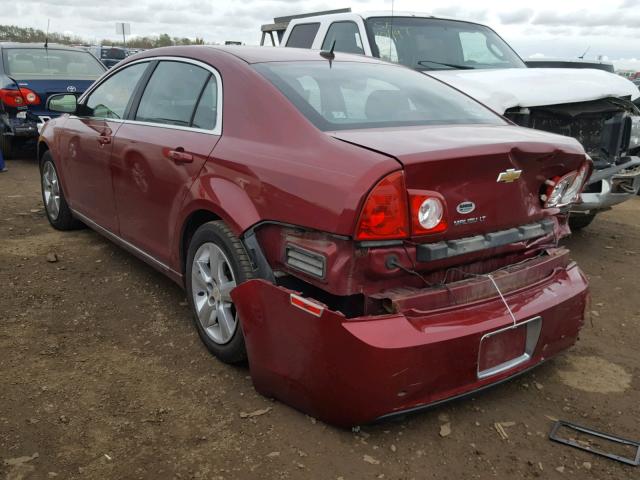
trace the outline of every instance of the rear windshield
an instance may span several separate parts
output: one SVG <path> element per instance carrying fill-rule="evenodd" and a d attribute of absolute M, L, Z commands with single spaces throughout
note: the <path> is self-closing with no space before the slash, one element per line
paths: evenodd
<path fill-rule="evenodd" d="M 318 61 L 314 62 L 280 62 L 256 64 L 255 68 L 270 81 L 318 128 L 325 131 L 383 127 L 460 124 L 491 124 L 502 125 L 506 123 L 503 119 L 476 101 L 436 80 L 421 73 L 399 66 L 380 64 L 352 62 L 339 62 Z"/>
<path fill-rule="evenodd" d="M 3 61 L 6 73 L 14 79 L 51 79 L 94 80 L 100 76 L 105 70 L 101 63 L 88 52 L 80 51 L 37 48 L 28 48 L 13 49 L 3 49 Z"/>

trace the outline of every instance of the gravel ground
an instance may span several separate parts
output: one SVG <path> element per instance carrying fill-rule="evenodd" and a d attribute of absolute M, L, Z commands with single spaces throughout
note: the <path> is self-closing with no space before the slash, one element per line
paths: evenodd
<path fill-rule="evenodd" d="M 34 160 L 7 161 L 9 170 L 0 176 L 0 479 L 258 479 L 273 478 L 354 479 L 365 478 L 410 479 L 529 478 L 640 479 L 640 470 L 551 442 L 547 438 L 553 418 L 561 418 L 640 441 L 640 341 L 640 196 L 600 216 L 591 226 L 564 242 L 592 281 L 592 313 L 575 348 L 526 375 L 472 398 L 353 432 L 333 428 L 254 392 L 247 367 L 227 367 L 208 354 L 198 338 L 181 288 L 89 229 L 64 234 L 51 229 L 42 210 L 37 166 Z M 499 423 L 508 437 L 502 438 L 494 424 Z"/>

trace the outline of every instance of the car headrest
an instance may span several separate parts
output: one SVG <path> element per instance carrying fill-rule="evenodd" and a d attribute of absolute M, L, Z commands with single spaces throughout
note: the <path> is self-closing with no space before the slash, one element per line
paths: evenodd
<path fill-rule="evenodd" d="M 399 113 L 406 113 L 410 111 L 410 105 L 409 98 L 405 93 L 398 90 L 376 90 L 371 93 L 367 99 L 365 107 L 365 114 L 368 119 L 373 120 L 382 120 L 397 117 Z"/>
<path fill-rule="evenodd" d="M 13 60 L 11 63 L 11 73 L 14 74 L 18 73 L 23 74 L 36 73 L 36 69 L 35 64 L 32 60 Z"/>
<path fill-rule="evenodd" d="M 72 62 L 67 64 L 67 73 L 73 75 L 86 75 L 87 73 L 87 65 L 84 63 L 74 62 Z"/>

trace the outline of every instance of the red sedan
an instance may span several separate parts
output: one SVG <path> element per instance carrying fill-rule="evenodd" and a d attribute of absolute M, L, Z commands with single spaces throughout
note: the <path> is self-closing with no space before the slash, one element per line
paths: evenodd
<path fill-rule="evenodd" d="M 574 344 L 585 317 L 587 280 L 557 241 L 568 233 L 567 214 L 590 172 L 591 163 L 575 139 L 517 127 L 469 97 L 425 75 L 370 58 L 304 50 L 237 47 L 174 47 L 152 50 L 129 58 L 108 72 L 80 97 L 60 94 L 49 99 L 50 108 L 67 114 L 47 123 L 39 142 L 43 197 L 50 223 L 61 231 L 87 224 L 185 287 L 201 340 L 223 362 L 239 362 L 247 358 L 256 389 L 333 424 L 349 426 L 428 406 L 501 382 L 538 364 Z"/>

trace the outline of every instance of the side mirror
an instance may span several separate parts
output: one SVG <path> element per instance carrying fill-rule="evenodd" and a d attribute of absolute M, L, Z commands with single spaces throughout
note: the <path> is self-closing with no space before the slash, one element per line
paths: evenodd
<path fill-rule="evenodd" d="M 51 111 L 55 112 L 64 113 L 75 113 L 77 109 L 77 97 L 72 94 L 55 94 L 48 97 L 46 108 Z"/>

